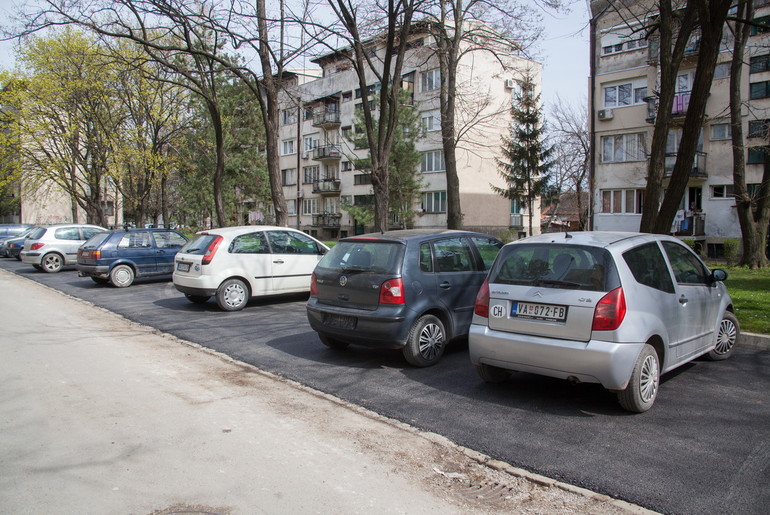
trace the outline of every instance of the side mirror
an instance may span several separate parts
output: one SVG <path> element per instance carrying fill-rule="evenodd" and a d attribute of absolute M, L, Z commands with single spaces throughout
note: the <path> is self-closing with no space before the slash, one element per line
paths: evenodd
<path fill-rule="evenodd" d="M 728 276 L 727 272 L 722 269 L 713 269 L 709 277 L 710 282 L 713 284 L 717 282 L 721 282 L 726 280 Z"/>
<path fill-rule="evenodd" d="M 324 247 L 319 246 L 318 250 L 318 254 L 321 255 L 325 255 L 328 251 L 328 249 Z"/>

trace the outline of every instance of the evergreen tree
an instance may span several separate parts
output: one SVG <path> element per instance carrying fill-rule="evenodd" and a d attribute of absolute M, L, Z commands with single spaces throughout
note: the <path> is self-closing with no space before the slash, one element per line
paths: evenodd
<path fill-rule="evenodd" d="M 529 235 L 533 235 L 533 205 L 536 198 L 548 193 L 549 171 L 552 165 L 551 156 L 553 148 L 547 145 L 545 139 L 545 132 L 542 121 L 542 108 L 540 104 L 540 95 L 535 94 L 535 85 L 531 74 L 527 73 L 519 84 L 520 88 L 515 95 L 512 107 L 513 126 L 510 138 L 503 138 L 502 158 L 497 160 L 499 172 L 508 186 L 503 188 L 491 184 L 492 190 L 505 198 L 522 202 L 527 207 L 528 217 Z"/>

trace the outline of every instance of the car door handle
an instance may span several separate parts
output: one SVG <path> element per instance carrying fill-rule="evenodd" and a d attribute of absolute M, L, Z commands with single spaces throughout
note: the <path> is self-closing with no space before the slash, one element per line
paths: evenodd
<path fill-rule="evenodd" d="M 282 264 L 285 262 L 281 259 L 277 259 L 273 261 L 273 263 L 278 264 Z"/>
<path fill-rule="evenodd" d="M 450 289 L 452 284 L 447 281 L 443 281 L 439 286 L 440 288 L 445 289 Z"/>
<path fill-rule="evenodd" d="M 688 302 L 688 298 L 683 295 L 679 298 L 679 303 L 684 305 Z"/>

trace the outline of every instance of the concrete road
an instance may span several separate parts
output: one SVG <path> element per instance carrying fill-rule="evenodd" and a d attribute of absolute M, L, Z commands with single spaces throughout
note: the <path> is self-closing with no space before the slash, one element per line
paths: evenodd
<path fill-rule="evenodd" d="M 641 508 L 535 476 L 454 445 L 440 436 L 417 430 L 165 334 L 2 270 L 0 274 L 0 317 L 3 333 L 0 346 L 0 512 L 11 514 L 153 514 L 188 513 L 233 514 L 274 513 L 644 513 Z"/>

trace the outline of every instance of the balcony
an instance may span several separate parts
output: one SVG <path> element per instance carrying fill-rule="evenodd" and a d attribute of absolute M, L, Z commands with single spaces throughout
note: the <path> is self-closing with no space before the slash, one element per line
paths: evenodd
<path fill-rule="evenodd" d="M 340 113 L 336 105 L 332 106 L 328 106 L 316 109 L 313 113 L 313 118 L 312 125 L 315 127 L 320 127 L 326 129 L 334 129 L 339 127 L 340 123 Z"/>
<path fill-rule="evenodd" d="M 705 152 L 698 151 L 695 155 L 693 166 L 690 172 L 690 179 L 708 179 L 708 174 L 706 168 L 706 158 L 707 154 Z M 666 153 L 665 158 L 664 179 L 670 179 L 672 175 L 677 156 L 677 153 Z"/>
<path fill-rule="evenodd" d="M 327 145 L 318 147 L 313 150 L 313 159 L 318 161 L 325 162 L 339 162 L 342 157 L 342 153 L 340 147 L 337 145 Z"/>
<path fill-rule="evenodd" d="M 339 228 L 342 215 L 341 213 L 324 213 L 322 214 L 316 214 L 312 215 L 312 226 L 316 227 L 333 228 Z"/>
<path fill-rule="evenodd" d="M 340 180 L 336 178 L 330 179 L 325 179 L 313 182 L 313 193 L 324 195 L 339 195 L 340 191 Z"/>
<path fill-rule="evenodd" d="M 510 218 L 509 227 L 514 228 L 520 228 L 524 227 L 523 222 L 523 215 L 520 213 L 510 213 Z"/>
<path fill-rule="evenodd" d="M 672 110 L 671 114 L 674 116 L 682 116 L 686 115 L 687 110 L 689 102 L 691 95 L 691 91 L 682 91 L 675 94 L 672 106 Z"/>
<path fill-rule="evenodd" d="M 672 227 L 673 236 L 685 237 L 689 236 L 694 237 L 701 236 L 705 236 L 705 214 L 701 213 L 693 212 L 691 216 L 687 216 L 683 219 L 679 221 L 675 221 Z"/>

